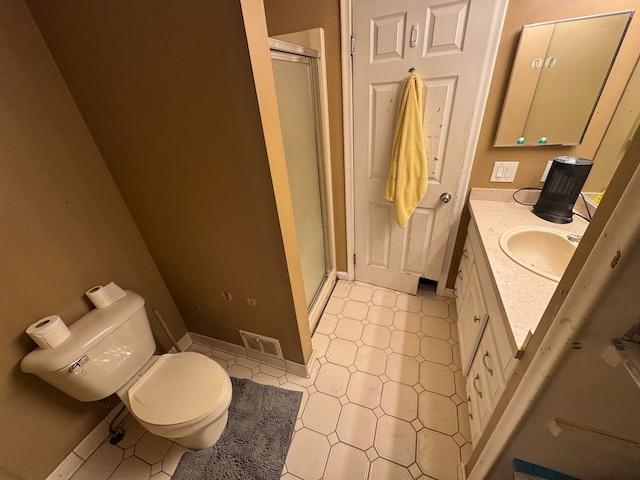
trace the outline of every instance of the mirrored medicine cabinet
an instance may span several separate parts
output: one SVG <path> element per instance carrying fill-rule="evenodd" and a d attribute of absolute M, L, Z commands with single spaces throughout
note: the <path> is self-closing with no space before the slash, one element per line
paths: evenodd
<path fill-rule="evenodd" d="M 632 16 L 632 10 L 600 15 L 527 25 L 523 26 L 499 123 L 494 146 L 511 146 L 572 145 L 580 144 Z"/>

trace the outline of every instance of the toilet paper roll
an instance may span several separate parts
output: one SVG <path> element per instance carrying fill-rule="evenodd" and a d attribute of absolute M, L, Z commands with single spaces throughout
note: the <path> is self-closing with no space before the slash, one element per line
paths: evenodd
<path fill-rule="evenodd" d="M 126 292 L 113 282 L 111 282 L 104 286 L 94 286 L 85 293 L 90 300 L 94 304 L 96 308 L 105 308 L 109 306 L 113 303 L 125 297 L 126 296 Z"/>
<path fill-rule="evenodd" d="M 65 341 L 70 335 L 70 331 L 58 315 L 52 315 L 41 319 L 31 325 L 27 328 L 26 332 L 37 344 L 41 349 L 51 349 L 56 347 Z"/>

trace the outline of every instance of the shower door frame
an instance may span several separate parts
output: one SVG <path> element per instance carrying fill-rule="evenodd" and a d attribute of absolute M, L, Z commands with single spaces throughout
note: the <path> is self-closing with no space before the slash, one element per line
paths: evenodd
<path fill-rule="evenodd" d="M 307 308 L 309 319 L 310 329 L 312 334 L 319 321 L 326 304 L 337 281 L 337 273 L 335 257 L 335 232 L 333 211 L 331 175 L 331 165 L 329 153 L 328 122 L 328 113 L 326 103 L 327 92 L 322 88 L 321 75 L 326 74 L 318 50 L 270 37 L 269 43 L 271 58 L 284 61 L 308 63 L 311 79 L 311 90 L 314 109 L 314 118 L 316 145 L 316 153 L 320 194 L 325 254 L 325 275 Z"/>

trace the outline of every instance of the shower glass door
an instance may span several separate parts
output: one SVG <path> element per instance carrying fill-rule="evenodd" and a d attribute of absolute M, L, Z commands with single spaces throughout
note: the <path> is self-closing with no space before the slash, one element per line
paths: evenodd
<path fill-rule="evenodd" d="M 309 311 L 330 270 L 331 260 L 326 236 L 325 219 L 322 158 L 320 143 L 317 99 L 315 58 L 306 55 L 272 50 L 271 54 L 289 181 L 302 268 L 307 307 Z"/>

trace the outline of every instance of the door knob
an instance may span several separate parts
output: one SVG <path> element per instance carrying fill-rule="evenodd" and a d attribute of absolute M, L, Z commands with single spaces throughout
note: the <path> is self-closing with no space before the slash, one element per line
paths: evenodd
<path fill-rule="evenodd" d="M 446 204 L 447 203 L 452 199 L 452 195 L 450 193 L 446 192 L 442 194 L 441 193 L 440 198 L 441 202 Z"/>

